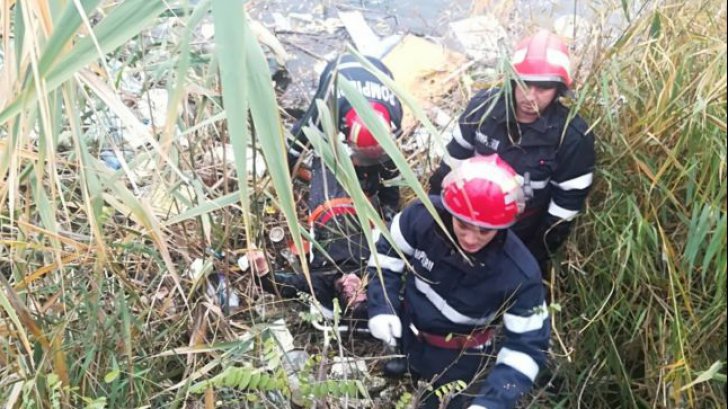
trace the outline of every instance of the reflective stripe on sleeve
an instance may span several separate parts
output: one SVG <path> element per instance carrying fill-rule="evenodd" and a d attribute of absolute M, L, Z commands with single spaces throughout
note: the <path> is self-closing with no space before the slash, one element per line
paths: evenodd
<path fill-rule="evenodd" d="M 456 126 L 454 131 L 453 132 L 453 139 L 463 148 L 469 150 L 474 150 L 474 146 L 470 143 L 465 140 L 462 134 L 461 130 L 459 126 Z"/>
<path fill-rule="evenodd" d="M 545 320 L 548 319 L 548 312 L 545 302 L 542 306 L 536 307 L 533 314 L 526 317 L 516 315 L 508 313 L 504 314 L 503 320 L 506 328 L 511 332 L 520 334 L 528 332 L 542 329 L 544 325 Z"/>
<path fill-rule="evenodd" d="M 566 191 L 571 190 L 577 190 L 584 189 L 588 187 L 592 184 L 593 180 L 593 173 L 591 172 L 581 176 L 568 180 L 558 183 L 553 181 L 553 184 L 561 189 Z"/>
<path fill-rule="evenodd" d="M 548 213 L 556 217 L 569 221 L 575 218 L 578 213 L 578 210 L 569 210 L 562 207 L 558 205 L 552 200 L 549 205 Z"/>
<path fill-rule="evenodd" d="M 401 230 L 400 225 L 400 221 L 401 213 L 397 213 L 394 217 L 392 221 L 390 229 L 393 240 L 395 245 L 405 254 L 409 256 L 414 255 L 414 249 L 407 241 L 404 237 Z"/>
<path fill-rule="evenodd" d="M 535 379 L 539 371 L 539 367 L 535 360 L 532 357 L 525 353 L 517 351 L 504 347 L 502 347 L 497 356 L 496 364 L 504 364 L 514 369 L 523 374 L 533 382 Z"/>
<path fill-rule="evenodd" d="M 404 270 L 404 261 L 398 258 L 383 255 L 378 253 L 371 255 L 368 262 L 368 266 L 376 268 L 377 266 L 377 260 L 381 268 L 400 273 Z"/>
<path fill-rule="evenodd" d="M 528 183 L 530 183 L 530 187 L 534 189 L 542 189 L 546 188 L 550 180 L 546 179 L 547 180 L 532 180 Z"/>

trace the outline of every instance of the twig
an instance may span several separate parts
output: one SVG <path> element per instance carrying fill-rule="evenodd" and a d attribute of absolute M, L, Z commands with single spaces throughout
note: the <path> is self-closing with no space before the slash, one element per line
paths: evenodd
<path fill-rule="evenodd" d="M 328 60 L 326 58 L 302 46 L 293 42 L 285 40 L 282 41 L 293 47 L 298 49 L 303 52 L 311 56 L 320 60 L 324 61 Z"/>

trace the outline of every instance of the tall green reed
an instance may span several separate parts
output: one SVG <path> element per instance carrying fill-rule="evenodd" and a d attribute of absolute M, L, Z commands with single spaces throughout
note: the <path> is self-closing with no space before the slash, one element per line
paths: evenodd
<path fill-rule="evenodd" d="M 725 404 L 725 375 L 699 377 L 715 363 L 726 363 L 726 60 L 725 19 L 712 13 L 720 8 L 717 3 L 708 1 L 695 4 L 669 2 L 635 17 L 626 32 L 595 64 L 588 85 L 581 92 L 589 94 L 582 108 L 588 117 L 596 119 L 595 131 L 599 140 L 599 178 L 586 216 L 578 228 L 562 272 L 563 293 L 560 302 L 565 305 L 560 330 L 567 334 L 571 363 L 567 365 L 569 389 L 584 392 L 568 397 L 569 406 L 602 407 L 717 407 Z"/>

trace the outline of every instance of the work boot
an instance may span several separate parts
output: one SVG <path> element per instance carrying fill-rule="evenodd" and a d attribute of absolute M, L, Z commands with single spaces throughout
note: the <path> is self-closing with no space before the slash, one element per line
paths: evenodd
<path fill-rule="evenodd" d="M 398 378 L 403 376 L 407 371 L 407 361 L 405 357 L 399 358 L 393 358 L 385 362 L 383 368 L 383 374 L 388 377 Z"/>

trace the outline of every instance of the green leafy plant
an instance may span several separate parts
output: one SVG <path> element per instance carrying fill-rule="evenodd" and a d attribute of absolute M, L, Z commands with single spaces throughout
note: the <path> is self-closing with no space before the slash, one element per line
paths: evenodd
<path fill-rule="evenodd" d="M 461 380 L 456 380 L 440 386 L 434 390 L 434 394 L 442 401 L 448 400 L 455 394 L 461 392 L 467 388 L 467 383 Z"/>
<path fill-rule="evenodd" d="M 236 367 L 232 366 L 226 368 L 219 374 L 208 380 L 193 385 L 189 390 L 192 393 L 202 393 L 210 387 L 219 388 L 225 387 L 251 391 L 278 391 L 285 394 L 289 393 L 285 373 L 280 369 L 271 374 L 261 370 L 249 367 Z"/>

